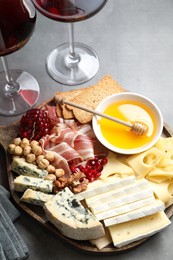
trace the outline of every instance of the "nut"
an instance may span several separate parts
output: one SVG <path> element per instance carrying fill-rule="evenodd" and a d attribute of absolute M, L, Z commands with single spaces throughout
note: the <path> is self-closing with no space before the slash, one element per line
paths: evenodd
<path fill-rule="evenodd" d="M 14 144 L 9 144 L 8 147 L 8 151 L 10 154 L 14 154 L 16 145 Z"/>
<path fill-rule="evenodd" d="M 58 178 L 62 177 L 65 173 L 63 169 L 56 169 L 55 172 L 56 177 Z"/>
<path fill-rule="evenodd" d="M 48 167 L 49 163 L 50 162 L 46 159 L 42 159 L 37 162 L 38 163 L 38 167 L 41 169 L 46 169 Z"/>
<path fill-rule="evenodd" d="M 36 159 L 37 164 L 38 163 L 40 159 L 41 160 L 45 158 L 44 155 L 39 155 Z"/>
<path fill-rule="evenodd" d="M 51 165 L 47 165 L 49 166 L 45 169 L 47 170 L 49 174 L 55 173 L 55 167 L 54 166 L 50 164 Z M 55 177 L 56 179 L 56 176 Z"/>
<path fill-rule="evenodd" d="M 13 142 L 16 146 L 20 145 L 21 141 L 21 139 L 22 138 L 18 137 L 14 139 Z"/>
<path fill-rule="evenodd" d="M 20 145 L 23 149 L 26 145 L 29 146 L 29 140 L 27 138 L 23 138 L 20 143 Z"/>
<path fill-rule="evenodd" d="M 26 156 L 26 161 L 30 163 L 33 163 L 36 159 L 36 158 L 35 154 L 31 153 Z"/>
<path fill-rule="evenodd" d="M 23 149 L 23 154 L 26 156 L 31 153 L 31 147 L 29 145 L 25 145 Z"/>
<path fill-rule="evenodd" d="M 32 147 L 32 152 L 37 156 L 42 155 L 43 150 L 42 149 L 39 145 L 35 145 L 35 143 Z"/>
<path fill-rule="evenodd" d="M 47 153 L 46 151 L 45 157 L 49 162 L 53 162 L 55 158 L 55 156 L 54 152 L 50 151 L 48 151 Z"/>
<path fill-rule="evenodd" d="M 33 147 L 35 145 L 39 145 L 39 142 L 35 140 L 33 140 L 30 142 L 30 146 Z"/>
<path fill-rule="evenodd" d="M 54 180 L 56 180 L 56 176 L 53 174 L 49 174 L 43 179 L 48 180 L 56 181 Z"/>
<path fill-rule="evenodd" d="M 23 151 L 23 150 L 18 144 L 16 147 L 15 145 L 14 151 L 14 155 L 22 155 Z"/>

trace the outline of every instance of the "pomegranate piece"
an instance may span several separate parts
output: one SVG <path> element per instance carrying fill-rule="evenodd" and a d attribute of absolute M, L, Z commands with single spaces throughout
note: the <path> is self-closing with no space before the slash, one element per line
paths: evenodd
<path fill-rule="evenodd" d="M 23 115 L 20 122 L 19 131 L 19 136 L 22 138 L 27 138 L 30 140 L 37 140 L 37 141 L 42 137 L 48 134 L 50 134 L 52 128 L 50 120 L 47 114 L 47 111 L 45 110 L 34 108 L 35 109 L 28 110 L 25 115 Z"/>
<path fill-rule="evenodd" d="M 107 158 L 106 157 L 98 158 L 100 157 L 96 157 L 92 159 L 90 159 L 86 162 L 85 166 L 81 165 L 76 166 L 76 167 L 71 163 L 73 162 L 69 162 L 69 165 L 72 172 L 73 173 L 80 171 L 84 173 L 86 177 L 89 181 L 90 182 L 92 182 L 100 177 L 102 171 L 105 164 L 106 166 L 107 162 Z"/>

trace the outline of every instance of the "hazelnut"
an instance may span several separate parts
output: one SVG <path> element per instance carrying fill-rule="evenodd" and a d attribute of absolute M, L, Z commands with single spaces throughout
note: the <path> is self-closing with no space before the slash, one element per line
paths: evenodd
<path fill-rule="evenodd" d="M 26 161 L 30 163 L 33 163 L 36 159 L 36 158 L 35 154 L 31 153 L 26 156 Z"/>
<path fill-rule="evenodd" d="M 18 137 L 14 139 L 13 142 L 16 146 L 20 145 L 21 141 L 21 139 L 22 138 Z"/>
<path fill-rule="evenodd" d="M 46 169 L 48 167 L 49 163 L 50 162 L 46 159 L 42 159 L 37 162 L 38 163 L 38 167 L 41 169 Z"/>
<path fill-rule="evenodd" d="M 14 144 L 9 144 L 8 148 L 8 152 L 11 154 L 14 154 L 15 149 L 16 145 Z"/>
<path fill-rule="evenodd" d="M 49 174 L 43 179 L 48 180 L 56 181 L 54 180 L 56 180 L 56 176 L 53 174 Z"/>
<path fill-rule="evenodd" d="M 18 145 L 16 146 L 15 146 L 14 150 L 14 154 L 16 155 L 20 155 L 18 156 L 22 155 L 23 151 L 23 149 Z"/>
<path fill-rule="evenodd" d="M 26 156 L 31 153 L 31 147 L 29 145 L 25 145 L 23 149 L 23 154 Z"/>
<path fill-rule="evenodd" d="M 38 141 L 34 140 L 33 139 L 30 143 L 30 146 L 33 147 L 34 145 L 38 145 L 40 143 Z"/>
<path fill-rule="evenodd" d="M 56 169 L 55 172 L 56 177 L 58 178 L 62 177 L 65 173 L 63 169 Z"/>
<path fill-rule="evenodd" d="M 39 161 L 40 160 L 45 159 L 44 155 L 39 155 L 36 159 L 37 164 Z"/>
<path fill-rule="evenodd" d="M 49 174 L 55 173 L 55 167 L 54 166 L 50 164 L 51 165 L 47 165 L 49 166 L 45 169 L 47 170 Z"/>
<path fill-rule="evenodd" d="M 43 151 L 42 152 L 42 148 L 38 145 L 33 145 L 32 148 L 32 152 L 37 156 L 41 155 Z"/>
<path fill-rule="evenodd" d="M 23 149 L 26 145 L 29 146 L 29 140 L 27 138 L 23 138 L 20 143 L 20 145 Z"/>
<path fill-rule="evenodd" d="M 50 151 L 48 151 L 47 153 L 46 151 L 45 157 L 49 162 L 53 162 L 55 158 L 55 156 L 54 152 Z"/>

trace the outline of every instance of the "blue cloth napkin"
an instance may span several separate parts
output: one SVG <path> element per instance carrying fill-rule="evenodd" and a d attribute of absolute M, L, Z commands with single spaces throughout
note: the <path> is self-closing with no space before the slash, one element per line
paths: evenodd
<path fill-rule="evenodd" d="M 10 194 L 5 188 L 0 185 L 0 260 L 19 260 L 26 259 L 29 255 L 29 250 L 27 246 L 23 240 L 15 227 L 13 223 L 19 216 L 20 214 L 19 212 L 14 206 L 9 199 L 10 195 Z"/>

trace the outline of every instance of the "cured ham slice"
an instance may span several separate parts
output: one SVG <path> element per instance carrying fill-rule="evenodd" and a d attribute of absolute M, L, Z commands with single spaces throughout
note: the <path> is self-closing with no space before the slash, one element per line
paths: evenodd
<path fill-rule="evenodd" d="M 85 127 L 79 128 L 81 127 L 76 127 L 76 129 L 73 129 L 68 126 L 67 126 L 64 124 L 61 123 L 54 127 L 53 131 L 54 135 L 50 136 L 50 140 L 49 141 L 55 144 L 60 144 L 58 143 L 64 142 L 71 146 L 75 150 L 82 156 L 84 160 L 86 159 L 93 158 L 94 156 L 94 144 L 95 138 L 87 136 L 87 135 L 80 132 L 84 132 L 92 134 L 91 133 L 91 128 L 86 125 Z"/>
<path fill-rule="evenodd" d="M 64 158 L 69 162 L 69 161 L 73 161 L 74 164 L 77 164 L 83 160 L 82 156 L 74 149 L 66 143 L 64 142 L 62 142 L 58 144 L 55 146 L 53 146 L 47 149 L 50 151 L 55 151 L 53 152 L 57 153 Z"/>
<path fill-rule="evenodd" d="M 94 147 L 95 139 L 93 135 L 92 128 L 88 125 L 83 126 L 79 125 L 73 120 L 64 120 L 59 117 L 59 122 L 55 125 L 52 131 L 51 135 L 47 135 L 40 139 L 40 143 L 45 153 L 48 151 L 52 151 L 56 154 L 53 164 L 56 168 L 64 168 L 67 177 L 71 173 L 70 168 L 68 162 L 73 162 L 74 166 L 89 159 L 94 158 Z"/>

